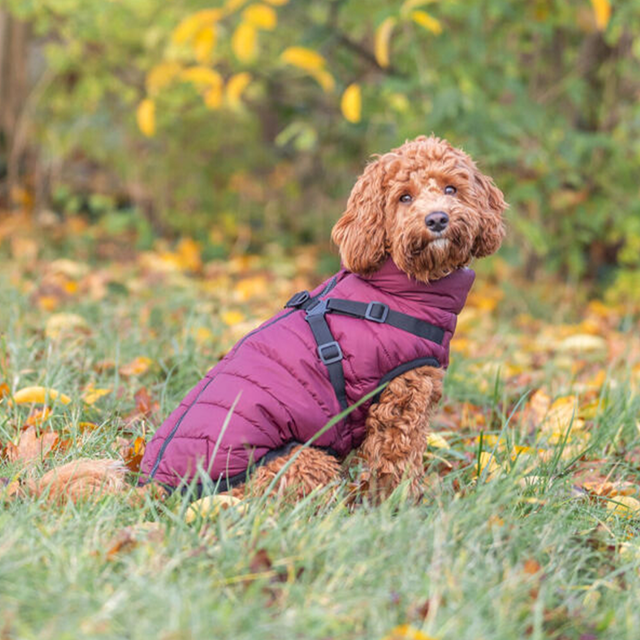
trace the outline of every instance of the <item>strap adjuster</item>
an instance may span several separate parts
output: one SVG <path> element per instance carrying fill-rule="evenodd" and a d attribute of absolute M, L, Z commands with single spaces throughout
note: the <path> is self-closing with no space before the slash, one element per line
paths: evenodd
<path fill-rule="evenodd" d="M 370 302 L 367 307 L 364 317 L 366 319 L 378 323 L 384 323 L 386 320 L 389 313 L 389 306 L 383 303 L 379 302 Z"/>
<path fill-rule="evenodd" d="M 299 307 L 309 300 L 311 296 L 308 291 L 304 290 L 294 294 L 285 305 L 285 308 L 295 308 Z"/>
<path fill-rule="evenodd" d="M 341 361 L 343 358 L 343 353 L 337 341 L 333 341 L 318 345 L 317 350 L 319 356 L 324 365 L 329 365 Z"/>

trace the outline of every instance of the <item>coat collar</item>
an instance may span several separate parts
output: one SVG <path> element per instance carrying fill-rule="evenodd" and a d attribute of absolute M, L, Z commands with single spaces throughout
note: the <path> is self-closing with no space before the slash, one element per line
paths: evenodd
<path fill-rule="evenodd" d="M 392 259 L 388 258 L 382 267 L 377 271 L 367 276 L 356 276 L 388 294 L 398 296 L 447 311 L 456 314 L 460 312 L 464 306 L 467 297 L 475 278 L 475 272 L 468 268 L 461 268 L 438 280 L 428 283 L 422 283 L 410 277 L 396 266 Z"/>

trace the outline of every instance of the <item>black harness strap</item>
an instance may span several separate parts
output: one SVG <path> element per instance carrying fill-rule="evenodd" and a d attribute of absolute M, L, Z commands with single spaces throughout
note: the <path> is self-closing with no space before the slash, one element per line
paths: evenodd
<path fill-rule="evenodd" d="M 305 319 L 309 325 L 317 345 L 318 356 L 328 370 L 329 378 L 341 408 L 345 410 L 348 406 L 344 373 L 342 362 L 344 356 L 339 344 L 335 339 L 326 320 L 326 313 L 333 313 L 366 320 L 380 324 L 387 324 L 437 344 L 441 346 L 444 336 L 444 329 L 409 315 L 392 310 L 386 304 L 376 301 L 368 303 L 332 298 L 321 300 L 320 296 L 312 297 L 306 290 L 295 294 L 284 307 L 301 309 L 306 311 Z"/>
<path fill-rule="evenodd" d="M 335 339 L 326 320 L 327 306 L 327 300 L 322 300 L 307 310 L 305 319 L 309 325 L 317 345 L 317 351 L 320 359 L 327 368 L 330 380 L 341 408 L 345 410 L 348 406 L 344 373 L 342 362 L 343 354 L 339 344 Z"/>
<path fill-rule="evenodd" d="M 368 320 L 374 322 L 389 325 L 440 345 L 444 337 L 444 330 L 441 328 L 427 322 L 406 314 L 392 310 L 384 303 L 376 302 L 366 303 L 348 300 L 336 299 L 327 299 L 327 306 L 328 310 L 339 314 Z"/>

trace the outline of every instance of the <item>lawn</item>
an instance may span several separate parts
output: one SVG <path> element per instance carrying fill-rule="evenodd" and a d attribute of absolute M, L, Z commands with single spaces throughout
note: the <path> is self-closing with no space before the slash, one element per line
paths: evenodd
<path fill-rule="evenodd" d="M 186 523 L 187 504 L 176 496 L 163 503 L 147 497 L 141 505 L 133 500 L 136 466 L 147 438 L 187 391 L 239 337 L 278 310 L 293 292 L 316 284 L 332 265 L 309 248 L 286 258 L 274 250 L 261 257 L 242 256 L 222 261 L 204 255 L 192 240 L 135 252 L 124 240 L 98 241 L 85 229 L 86 238 L 43 254 L 34 239 L 16 237 L 3 248 L 0 271 L 0 474 L 4 486 L 0 522 L 0 638 L 17 638 L 257 638 L 501 640 L 520 638 L 639 638 L 640 547 L 637 536 L 640 517 L 640 339 L 634 310 L 597 301 L 577 302 L 573 291 L 533 288 L 514 281 L 506 266 L 497 259 L 480 274 L 459 325 L 442 403 L 425 456 L 424 499 L 417 505 L 407 501 L 403 486 L 382 506 L 351 503 L 349 482 L 292 507 L 264 499 Z M 93 500 L 53 502 L 28 492 L 29 481 L 57 465 L 78 459 L 104 456 L 127 462 L 131 490 Z M 48 405 L 17 401 L 20 390 L 36 385 L 48 388 Z"/>

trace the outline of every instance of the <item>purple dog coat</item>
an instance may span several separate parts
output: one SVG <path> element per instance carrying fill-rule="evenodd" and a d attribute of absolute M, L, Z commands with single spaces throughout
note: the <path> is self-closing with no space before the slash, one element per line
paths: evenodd
<path fill-rule="evenodd" d="M 449 345 L 475 275 L 471 269 L 460 269 L 437 281 L 425 284 L 410 278 L 389 259 L 377 272 L 365 277 L 343 269 L 312 292 L 300 292 L 291 299 L 285 309 L 243 338 L 187 395 L 156 432 L 146 448 L 141 467 L 143 482 L 152 479 L 173 488 L 192 479 L 200 466 L 222 490 L 245 480 L 251 467 L 293 443 L 306 443 L 332 418 L 386 381 L 420 366 L 448 367 Z M 341 458 L 362 443 L 365 435 L 365 419 L 373 398 L 365 402 L 315 440 L 312 445 L 326 449 Z"/>

